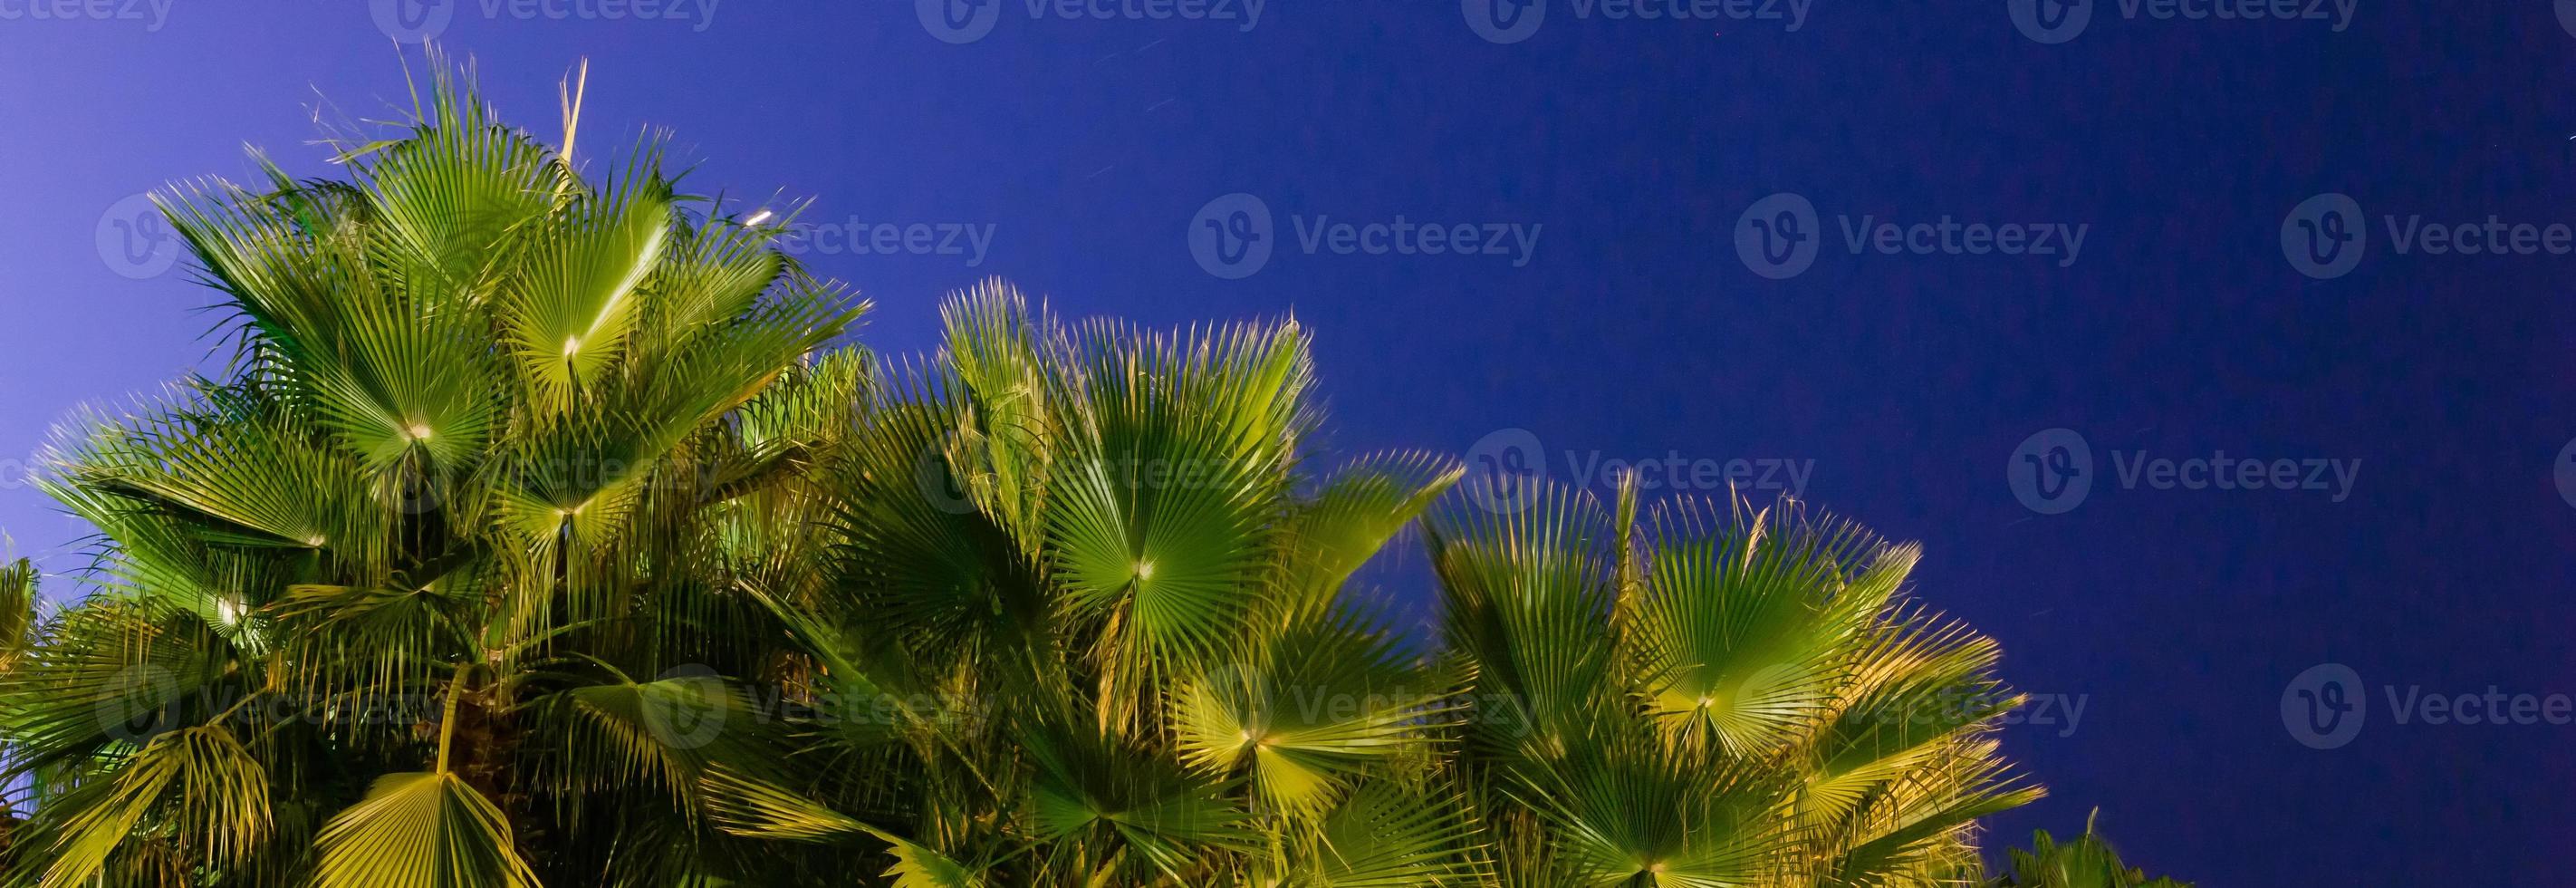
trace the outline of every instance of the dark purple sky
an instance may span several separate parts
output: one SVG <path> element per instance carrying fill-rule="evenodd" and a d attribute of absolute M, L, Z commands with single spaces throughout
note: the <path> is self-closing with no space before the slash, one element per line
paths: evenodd
<path fill-rule="evenodd" d="M 205 358 L 212 297 L 154 259 L 166 236 L 121 200 L 174 178 L 247 174 L 244 143 L 319 175 L 311 106 L 381 120 L 408 103 L 391 35 L 428 30 L 482 62 L 488 91 L 520 123 L 551 133 L 557 81 L 577 57 L 592 59 L 583 153 L 606 158 L 641 124 L 674 128 L 701 190 L 817 197 L 809 262 L 879 302 L 863 340 L 888 352 L 926 346 L 940 293 L 998 273 L 1074 315 L 1120 314 L 1154 325 L 1292 312 L 1315 330 L 1337 452 L 1408 446 L 1475 453 L 1583 484 L 1611 461 L 1655 460 L 1650 478 L 1707 490 L 1737 461 L 1758 494 L 1785 490 L 1928 548 L 1918 592 L 2004 643 L 2008 679 L 2046 700 L 2005 741 L 2056 796 L 2000 821 L 2004 839 L 2079 829 L 2090 808 L 2135 862 L 2209 885 L 2558 884 L 2576 813 L 2575 725 L 2435 722 L 2426 696 L 2576 694 L 2568 643 L 2576 481 L 2569 255 L 2547 253 L 2547 225 L 2576 225 L 2568 75 L 2576 41 L 2546 3 L 2316 5 L 2324 20 L 2157 17 L 2158 2 L 2015 11 L 2007 0 L 1936 4 L 1776 0 L 1784 20 L 1737 20 L 1708 0 L 1682 18 L 1614 18 L 1621 0 L 1350 2 L 1172 4 L 1100 0 L 1101 19 L 1012 0 L 924 12 L 913 3 L 279 2 L 0 0 L 0 461 L 23 461 L 69 410 L 141 394 Z M 75 528 L 13 475 L 0 514 L 18 550 L 67 571 Z M 2158 487 L 2221 455 L 2291 463 L 2292 490 Z M 2530 224 L 2537 255 L 2432 253 L 2423 224 Z M 2324 733 L 2298 727 L 2321 680 L 2365 707 Z M 1429 597 L 1411 552 L 1381 579 L 1412 614 Z M 2031 466 L 2082 470 L 2081 500 L 2040 498 Z M 1768 265 L 1783 210 L 1814 255 Z M 1879 248 L 1864 225 L 1958 224 Z M 2357 266 L 2299 224 L 2359 237 Z M 2331 192 L 2358 218 L 2292 212 Z M 1262 214 L 1270 253 L 1234 254 Z"/>

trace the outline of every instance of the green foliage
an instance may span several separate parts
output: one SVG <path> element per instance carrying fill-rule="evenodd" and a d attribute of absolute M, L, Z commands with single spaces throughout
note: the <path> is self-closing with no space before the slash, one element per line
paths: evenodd
<path fill-rule="evenodd" d="M 2166 878 L 2148 879 L 2142 870 L 2126 867 L 2112 847 L 2095 832 L 2089 817 L 2085 833 L 2073 840 L 2059 845 L 2046 830 L 2036 831 L 2029 849 L 2011 849 L 2012 871 L 1988 881 L 1989 888 L 2192 888 L 2189 884 Z"/>
<path fill-rule="evenodd" d="M 1994 680 L 1995 644 L 1914 604 L 1902 589 L 1917 552 L 1788 503 L 1596 501 L 1578 490 L 1462 491 L 1455 459 L 1407 452 L 1318 466 L 1305 448 L 1319 421 L 1305 329 L 1287 321 L 1150 333 L 1107 321 L 1068 325 L 995 282 L 950 300 L 939 352 L 885 363 L 838 342 L 862 308 L 664 174 L 649 137 L 604 177 L 494 119 L 462 81 L 444 75 L 395 138 L 341 145 L 350 180 L 197 185 L 166 203 L 211 284 L 239 316 L 237 361 L 224 378 L 188 380 L 157 404 L 64 431 L 43 484 L 105 534 L 83 598 L 11 635 L 0 691 L 10 785 L 25 787 L 0 879 L 11 885 L 1482 885 L 1933 886 L 1973 862 L 1975 818 L 2038 797 L 1997 755 L 1988 731 L 2017 699 Z M 1357 569 L 1409 527 L 1426 539 L 1445 608 L 1434 650 L 1418 651 L 1345 589 Z M 0 612 L 30 613 L 31 572 L 0 573 Z"/>
<path fill-rule="evenodd" d="M 36 569 L 30 559 L 20 558 L 0 565 L 0 668 L 14 660 L 27 644 L 34 621 L 38 580 Z"/>
<path fill-rule="evenodd" d="M 221 379 L 188 379 L 156 403 L 61 430 L 40 484 L 105 535 L 82 599 L 35 623 L 13 617 L 0 699 L 14 809 L 34 812 L 11 830 L 7 880 L 23 884 L 515 884 L 653 881 L 715 873 L 758 852 L 706 825 L 695 784 L 716 755 L 775 758 L 759 732 L 688 730 L 737 710 L 745 678 L 771 678 L 778 621 L 730 587 L 791 555 L 759 534 L 798 534 L 817 452 L 841 434 L 867 362 L 856 350 L 825 352 L 864 308 L 767 246 L 774 233 L 721 218 L 662 172 L 656 136 L 603 176 L 497 122 L 464 82 L 442 71 L 414 119 L 387 141 L 333 140 L 350 181 L 292 181 L 273 167 L 255 188 L 205 181 L 166 194 L 163 207 L 238 323 L 234 365 Z M 0 577 L 8 614 L 29 612 L 23 565 Z"/>

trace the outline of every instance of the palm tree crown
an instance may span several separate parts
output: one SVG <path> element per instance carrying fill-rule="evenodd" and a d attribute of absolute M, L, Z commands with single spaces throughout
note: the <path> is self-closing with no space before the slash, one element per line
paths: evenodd
<path fill-rule="evenodd" d="M 594 178 L 561 149 L 505 127 L 443 67 L 427 102 L 393 140 L 341 145 L 348 180 L 201 184 L 171 197 L 166 210 L 239 321 L 232 365 L 125 415 L 96 417 L 62 436 L 45 489 L 102 533 L 86 596 L 17 630 L 0 666 L 0 726 L 22 802 L 5 853 L 12 884 L 430 886 L 573 884 L 1851 886 L 1962 884 L 1976 876 L 1975 818 L 2037 797 L 1997 755 L 1989 731 L 2018 700 L 1994 679 L 1997 646 L 1907 597 L 1916 551 L 1790 503 L 1641 499 L 1474 478 L 1447 456 L 1403 452 L 1319 465 L 1307 330 L 1283 320 L 1154 333 L 1111 322 L 1066 323 L 995 282 L 951 299 L 935 354 L 885 362 L 837 341 L 865 308 L 776 249 L 777 227 L 739 223 L 665 175 L 655 138 Z M 1427 650 L 1345 591 L 1362 564 L 1414 525 L 1428 544 L 1443 611 Z M 33 576 L 0 574 L 22 616 Z"/>

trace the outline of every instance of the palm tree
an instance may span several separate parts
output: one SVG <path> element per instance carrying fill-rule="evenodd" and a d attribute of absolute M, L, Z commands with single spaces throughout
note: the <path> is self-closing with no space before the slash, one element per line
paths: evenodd
<path fill-rule="evenodd" d="M 2012 871 L 1987 882 L 1988 888 L 2192 888 L 2189 884 L 2166 878 L 2148 879 L 2142 870 L 2126 866 L 2109 843 L 2095 832 L 2093 818 L 2089 816 L 2084 833 L 2072 841 L 2059 845 L 2046 830 L 2035 831 L 2030 849 L 2011 849 Z"/>
<path fill-rule="evenodd" d="M 545 875 L 612 872 L 643 881 L 723 865 L 673 768 L 684 752 L 649 741 L 726 693 L 714 674 L 761 675 L 772 657 L 771 620 L 727 586 L 743 557 L 789 558 L 792 544 L 763 535 L 794 526 L 812 456 L 830 442 L 867 365 L 855 349 L 816 354 L 859 314 L 839 288 L 806 275 L 768 244 L 773 232 L 710 216 L 714 204 L 678 191 L 649 136 L 605 177 L 586 177 L 572 159 L 571 102 L 561 151 L 500 125 L 443 63 L 430 99 L 395 140 L 338 144 L 350 181 L 294 181 L 270 164 L 259 188 L 199 182 L 164 203 L 204 274 L 241 319 L 228 373 L 179 383 L 157 402 L 69 430 L 52 453 L 47 492 L 102 532 L 90 596 L 46 620 L 0 682 L 12 782 L 34 798 L 10 876 L 46 887 L 97 884 L 534 885 Z"/>
<path fill-rule="evenodd" d="M 1608 511 L 1580 493 L 1541 489 L 1441 498 L 1464 472 L 1448 459 L 1397 453 L 1315 473 L 1296 454 L 1312 424 L 1302 330 L 1291 322 L 1156 337 L 1104 322 L 1070 329 L 994 285 L 949 305 L 945 351 L 871 394 L 835 490 L 835 581 L 790 594 L 750 588 L 788 623 L 814 671 L 805 699 L 835 701 L 791 726 L 804 761 L 756 775 L 716 762 L 705 781 L 718 824 L 735 834 L 893 853 L 898 884 L 1703 885 L 1927 885 L 1974 861 L 1973 818 L 2037 797 L 2013 781 L 1982 729 L 2019 701 L 1990 679 L 1996 646 L 1907 602 L 1900 591 L 1916 552 L 1787 505 L 1748 514 L 1688 500 L 1661 505 L 1641 527 L 1633 487 Z M 1417 657 L 1342 590 L 1354 570 L 1424 510 L 1447 613 L 1439 656 Z M 866 700 L 880 718 L 838 712 Z"/>
<path fill-rule="evenodd" d="M 1910 603 L 1900 590 L 1919 553 L 1786 503 L 1764 510 L 1685 499 L 1657 505 L 1644 520 L 1632 486 L 1606 511 L 1587 497 L 1543 490 L 1502 509 L 1466 509 L 1432 524 L 1432 549 L 1445 594 L 1447 647 L 1475 704 L 1450 767 L 1486 797 L 1490 833 L 1515 852 L 1501 861 L 1508 882 L 1533 885 L 1927 885 L 1974 861 L 1973 820 L 2038 798 L 2038 789 L 2017 784 L 1984 728 L 2021 701 L 1990 677 L 1999 652 L 1992 642 Z"/>
<path fill-rule="evenodd" d="M 103 533 L 85 597 L 42 618 L 0 673 L 8 772 L 34 811 L 9 834 L 13 885 L 561 885 L 1942 885 L 1973 868 L 1975 818 L 2037 797 L 1996 755 L 1989 731 L 2018 699 L 1994 681 L 1994 643 L 1915 604 L 1902 590 L 1917 553 L 1791 503 L 1597 501 L 1583 491 L 1499 486 L 1444 456 L 1396 452 L 1319 466 L 1307 331 L 1290 320 L 1149 333 L 1112 322 L 1067 323 L 994 282 L 949 301 L 936 354 L 881 362 L 835 341 L 861 310 L 770 245 L 778 229 L 729 220 L 661 174 L 654 139 L 597 180 L 572 161 L 574 96 L 559 150 L 502 126 L 445 67 L 398 139 L 339 143 L 351 180 L 196 185 L 167 210 L 241 321 L 230 371 L 64 435 L 45 488 Z M 1347 590 L 1356 571 L 1409 526 L 1427 540 L 1445 614 L 1427 649 Z"/>

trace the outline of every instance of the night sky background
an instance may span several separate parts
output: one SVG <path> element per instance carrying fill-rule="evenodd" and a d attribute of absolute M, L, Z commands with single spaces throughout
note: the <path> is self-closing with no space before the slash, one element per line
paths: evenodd
<path fill-rule="evenodd" d="M 312 116 L 393 119 L 407 111 L 402 26 L 437 22 L 441 45 L 479 60 L 487 93 L 512 120 L 554 140 L 557 83 L 580 57 L 592 62 L 581 145 L 593 161 L 619 154 L 640 126 L 670 127 L 697 191 L 729 193 L 739 211 L 811 196 L 810 221 L 993 226 L 988 255 L 809 253 L 803 260 L 878 303 L 859 341 L 890 354 L 929 347 L 942 294 L 998 274 L 1071 316 L 1120 315 L 1154 327 L 1290 313 L 1310 327 L 1330 409 L 1327 453 L 1415 447 L 1465 454 L 1532 440 L 1551 479 L 1581 485 L 1597 459 L 1782 460 L 1813 467 L 1800 498 L 1926 548 L 1917 594 L 2001 641 L 2007 680 L 2036 695 L 2083 703 L 2080 720 L 2012 726 L 2004 743 L 2053 796 L 1995 821 L 1994 846 L 2080 830 L 2089 811 L 2134 865 L 2208 885 L 2560 884 L 2576 821 L 2576 725 L 2397 724 L 2384 692 L 2576 694 L 2567 630 L 2576 510 L 2559 487 L 2576 421 L 2569 255 L 2399 254 L 2381 218 L 2576 225 L 2575 39 L 2548 3 L 2359 3 L 2351 20 L 2158 19 L 2099 0 L 2073 39 L 2045 45 L 2016 26 L 2007 1 L 1814 0 L 1804 21 L 1609 19 L 1607 7 L 1553 0 L 1527 39 L 1497 44 L 1469 25 L 1483 0 L 1265 2 L 1258 22 L 1032 17 L 1024 0 L 996 0 L 990 33 L 962 44 L 939 39 L 911 1 L 682 3 L 680 21 L 601 18 L 594 0 L 521 17 L 507 3 L 114 1 L 66 21 L 54 0 L 0 0 L 0 470 L 0 526 L 53 573 L 79 568 L 81 529 L 17 477 L 53 423 L 83 403 L 113 404 L 209 362 L 215 295 L 151 256 L 176 244 L 126 198 L 186 176 L 252 177 L 245 143 L 304 175 L 329 175 Z M 1875 220 L 2086 225 L 2078 256 L 1851 254 L 1840 225 Z M 1306 253 L 1295 235 L 1315 218 L 1539 226 L 1530 256 Z M 2211 456 L 2360 461 L 2348 498 L 2317 490 L 2164 490 L 2119 484 L 2116 460 Z M 2340 278 L 2304 276 L 2284 255 L 2285 213 L 2326 192 L 2348 194 L 2367 215 L 2366 257 Z M 1735 247 L 1746 208 L 1779 191 L 1803 195 L 1818 211 L 1813 267 L 1783 280 L 1757 274 Z M 2090 494 L 2057 515 L 2026 507 L 2007 477 L 2026 438 L 2055 427 L 2080 433 L 2093 458 Z M 2337 749 L 2304 744 L 2282 706 L 2294 677 L 2321 663 L 2344 663 L 2363 681 L 2365 727 Z M 1203 270 L 1190 241 L 1212 199 L 1255 194 L 1274 216 L 1272 257 L 1235 280 Z M 1414 542 L 1369 575 L 1408 627 L 1425 623 L 1432 593 Z"/>

